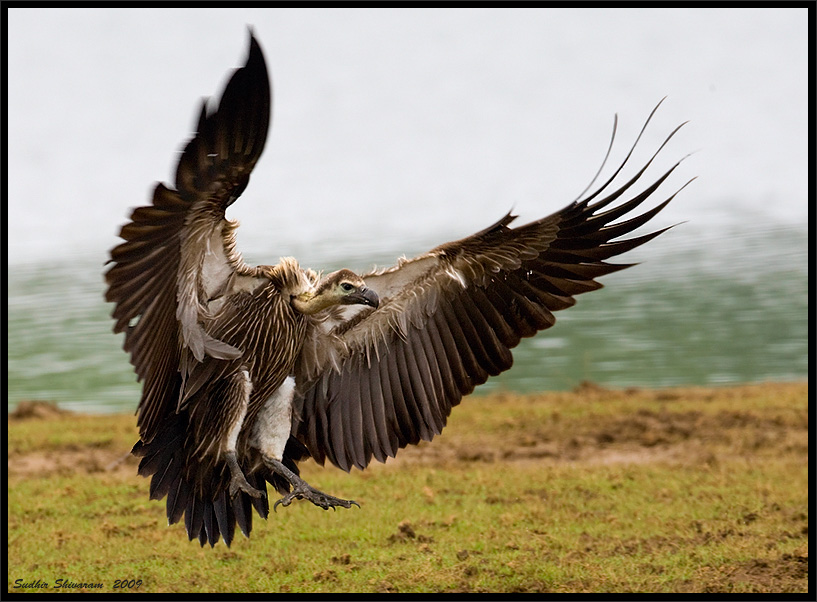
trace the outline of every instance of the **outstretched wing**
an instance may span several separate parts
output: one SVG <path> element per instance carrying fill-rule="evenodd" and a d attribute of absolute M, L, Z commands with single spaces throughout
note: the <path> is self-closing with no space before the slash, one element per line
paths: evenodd
<path fill-rule="evenodd" d="M 207 335 L 198 323 L 206 314 L 206 301 L 221 294 L 233 275 L 251 271 L 234 248 L 233 230 L 238 225 L 225 219 L 225 209 L 236 200 L 246 187 L 250 174 L 263 149 L 269 128 L 271 97 L 268 73 L 260 47 L 251 33 L 249 54 L 246 64 L 232 73 L 216 110 L 203 103 L 195 137 L 186 146 L 176 167 L 175 190 L 160 183 L 155 188 L 152 205 L 136 208 L 119 234 L 125 241 L 112 250 L 110 262 L 114 264 L 106 273 L 106 300 L 116 304 L 112 314 L 115 321 L 114 332 L 125 332 L 124 349 L 129 352 L 139 379 L 144 381 L 138 421 L 142 440 L 147 443 L 153 439 L 164 416 L 175 410 L 181 384 L 179 369 L 182 350 L 187 349 L 200 362 L 206 354 L 223 360 L 240 356 L 240 351 Z"/>
<path fill-rule="evenodd" d="M 293 431 L 319 463 L 327 460 L 347 471 L 353 466 L 364 468 L 373 457 L 382 462 L 407 445 L 431 439 L 442 431 L 452 407 L 478 385 L 512 366 L 512 350 L 521 340 L 555 324 L 554 312 L 574 305 L 576 295 L 602 287 L 595 279 L 632 264 L 607 264 L 606 260 L 651 240 L 666 229 L 627 239 L 620 239 L 654 217 L 675 196 L 628 220 L 617 221 L 655 193 L 677 164 L 641 193 L 615 205 L 642 176 L 652 160 L 624 185 L 602 197 L 633 151 L 600 190 L 546 218 L 513 229 L 508 226 L 515 218 L 508 214 L 492 226 L 468 238 L 446 244 L 389 269 L 363 276 L 367 286 L 377 292 L 381 300 L 378 310 L 354 308 L 357 314 L 317 325 L 309 334 L 298 369 Z"/>

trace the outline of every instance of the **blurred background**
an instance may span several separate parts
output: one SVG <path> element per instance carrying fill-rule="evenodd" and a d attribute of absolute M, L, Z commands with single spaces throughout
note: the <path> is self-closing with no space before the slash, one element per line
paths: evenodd
<path fill-rule="evenodd" d="M 579 195 L 602 163 L 617 112 L 620 124 L 606 175 L 624 158 L 651 110 L 666 96 L 623 176 L 632 176 L 679 123 L 688 121 L 651 167 L 642 187 L 692 152 L 655 197 L 660 201 L 697 176 L 653 222 L 652 227 L 679 225 L 622 260 L 641 264 L 603 279 L 605 289 L 578 298 L 577 306 L 557 315 L 557 325 L 517 348 L 514 367 L 477 391 L 568 389 L 586 379 L 612 387 L 699 385 L 807 378 L 808 370 L 808 105 L 807 9 L 63 9 L 9 9 L 8 14 L 8 408 L 25 399 L 52 400 L 67 408 L 87 412 L 135 411 L 140 389 L 104 303 L 104 263 L 133 207 L 147 204 L 155 181 L 171 181 L 178 153 L 192 133 L 202 97 L 219 95 L 230 70 L 245 62 L 249 24 L 262 44 L 273 76 L 274 101 L 272 133 L 248 189 L 227 215 L 241 221 L 238 246 L 249 263 L 275 263 L 280 256 L 295 255 L 304 266 L 329 270 L 343 266 L 362 271 L 476 232 L 512 209 L 523 223 L 556 211 Z"/>

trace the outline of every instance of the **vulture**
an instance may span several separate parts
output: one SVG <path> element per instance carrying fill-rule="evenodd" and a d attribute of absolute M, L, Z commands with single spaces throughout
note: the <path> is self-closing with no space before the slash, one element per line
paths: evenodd
<path fill-rule="evenodd" d="M 150 478 L 150 499 L 165 500 L 169 526 L 183 519 L 188 537 L 214 546 L 220 537 L 230 546 L 237 526 L 249 538 L 254 510 L 264 519 L 269 515 L 268 485 L 282 496 L 272 508 L 303 498 L 324 509 L 357 505 L 314 488 L 300 477 L 298 463 L 310 457 L 322 465 L 326 460 L 343 470 L 364 469 L 373 459 L 384 462 L 408 445 L 430 440 L 442 431 L 453 406 L 490 377 L 510 369 L 518 342 L 554 325 L 554 312 L 574 305 L 576 295 L 601 288 L 596 278 L 632 265 L 605 261 L 643 244 L 667 229 L 622 239 L 655 216 L 678 192 L 646 211 L 630 216 L 678 166 L 678 162 L 640 193 L 632 190 L 663 145 L 633 177 L 615 189 L 612 184 L 634 150 L 603 186 L 549 216 L 512 229 L 510 213 L 478 233 L 439 246 L 412 259 L 400 258 L 394 266 L 360 275 L 345 269 L 326 274 L 301 267 L 293 257 L 281 258 L 276 265 L 247 265 L 235 246 L 237 222 L 226 219 L 225 211 L 243 192 L 265 145 L 271 116 L 271 86 L 263 53 L 251 29 L 247 62 L 232 73 L 217 105 L 203 101 L 195 134 L 179 156 L 174 185 L 156 184 L 151 204 L 134 209 L 108 262 L 106 300 L 113 303 L 114 333 L 124 333 L 124 346 L 143 388 L 137 410 L 139 438 L 131 452 L 140 459 L 138 474 Z"/>

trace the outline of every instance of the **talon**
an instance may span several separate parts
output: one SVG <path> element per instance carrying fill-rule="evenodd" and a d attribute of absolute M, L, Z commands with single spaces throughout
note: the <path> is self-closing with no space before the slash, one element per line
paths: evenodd
<path fill-rule="evenodd" d="M 328 495 L 304 483 L 303 486 L 297 488 L 277 501 L 273 504 L 273 509 L 276 513 L 278 504 L 286 507 L 290 505 L 294 499 L 305 499 L 311 502 L 315 505 L 325 510 L 331 508 L 335 510 L 337 506 L 341 506 L 345 508 L 350 508 L 353 503 L 356 507 L 361 507 L 355 500 L 346 500 Z"/>
<path fill-rule="evenodd" d="M 257 489 L 250 485 L 245 476 L 238 463 L 236 455 L 234 451 L 229 451 L 226 455 L 226 462 L 231 474 L 229 489 L 230 498 L 234 498 L 240 490 L 255 498 L 261 498 L 266 496 L 265 491 Z"/>
<path fill-rule="evenodd" d="M 290 505 L 293 499 L 289 493 L 288 495 L 276 501 L 273 506 L 273 510 L 277 513 L 277 507 L 279 504 L 285 507 Z"/>
<path fill-rule="evenodd" d="M 231 479 L 229 489 L 230 498 L 234 498 L 241 490 L 254 498 L 260 498 L 265 496 L 264 492 L 251 486 L 243 475 L 236 474 Z"/>
<path fill-rule="evenodd" d="M 338 505 L 348 509 L 353 504 L 360 508 L 359 504 L 353 500 L 346 500 L 326 494 L 314 488 L 290 470 L 279 460 L 264 456 L 264 461 L 267 466 L 276 473 L 284 477 L 292 485 L 292 490 L 273 505 L 273 510 L 277 512 L 277 505 L 289 506 L 294 499 L 305 499 L 327 511 L 330 507 L 334 510 Z"/>

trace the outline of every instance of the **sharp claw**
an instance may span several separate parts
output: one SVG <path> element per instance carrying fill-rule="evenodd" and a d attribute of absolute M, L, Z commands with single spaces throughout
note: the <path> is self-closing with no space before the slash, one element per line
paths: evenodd
<path fill-rule="evenodd" d="M 294 490 L 277 501 L 273 506 L 274 512 L 277 512 L 277 507 L 279 504 L 286 507 L 290 505 L 294 499 L 306 499 L 315 505 L 325 510 L 331 509 L 336 510 L 337 505 L 346 508 L 350 508 L 352 504 L 360 508 L 360 506 L 355 500 L 345 500 L 328 495 L 312 488 L 307 489 L 298 489 Z"/>
<path fill-rule="evenodd" d="M 241 491 L 242 491 L 254 498 L 260 498 L 265 496 L 264 492 L 251 486 L 245 479 L 233 478 L 229 488 L 229 493 L 232 499 Z"/>
<path fill-rule="evenodd" d="M 324 493 L 312 487 L 283 464 L 280 460 L 264 455 L 263 459 L 268 468 L 279 475 L 283 476 L 289 483 L 293 490 L 274 503 L 273 510 L 277 512 L 277 505 L 289 506 L 294 499 L 305 499 L 327 511 L 330 507 L 335 511 L 337 506 L 348 508 L 353 504 L 359 508 L 361 507 L 355 500 L 344 500 Z"/>
<path fill-rule="evenodd" d="M 235 451 L 228 451 L 226 455 L 226 462 L 231 474 L 230 484 L 228 490 L 231 498 L 234 498 L 241 490 L 254 498 L 261 498 L 266 497 L 265 491 L 257 489 L 249 484 L 237 460 Z"/>

